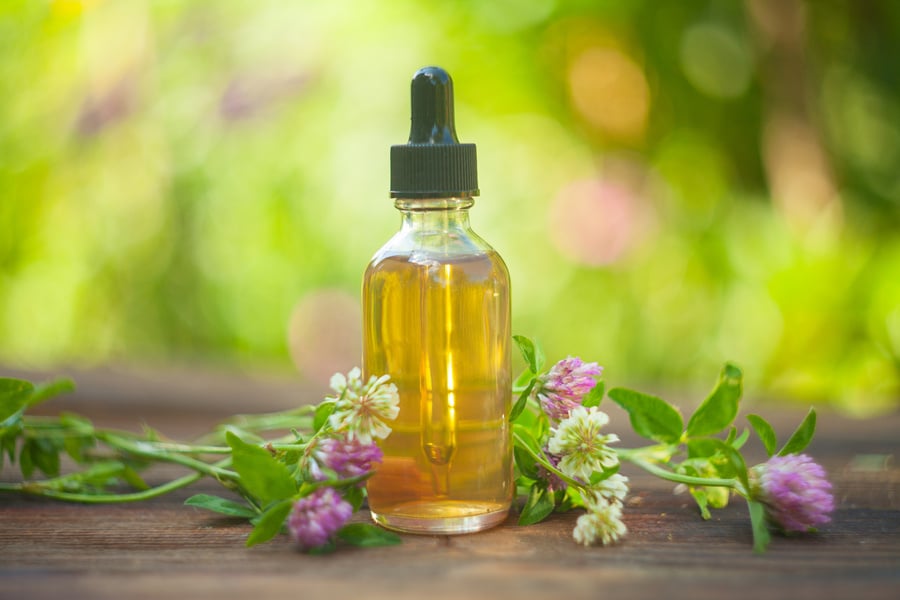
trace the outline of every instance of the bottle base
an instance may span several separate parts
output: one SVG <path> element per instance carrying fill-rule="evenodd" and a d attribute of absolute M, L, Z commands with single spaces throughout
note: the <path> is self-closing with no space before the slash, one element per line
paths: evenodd
<path fill-rule="evenodd" d="M 510 506 L 497 503 L 454 501 L 444 500 L 442 501 L 419 501 L 406 503 L 392 507 L 387 511 L 379 512 L 372 509 L 371 514 L 374 521 L 385 528 L 404 533 L 452 535 L 471 533 L 484 530 L 500 524 L 506 519 Z"/>

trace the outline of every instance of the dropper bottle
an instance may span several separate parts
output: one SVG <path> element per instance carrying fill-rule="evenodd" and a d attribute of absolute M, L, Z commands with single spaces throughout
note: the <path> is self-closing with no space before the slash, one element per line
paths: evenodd
<path fill-rule="evenodd" d="M 401 214 L 401 228 L 375 255 L 365 273 L 363 287 L 364 334 L 363 357 L 365 376 L 388 373 L 400 392 L 400 411 L 389 437 L 381 443 L 384 460 L 366 486 L 373 520 L 386 527 L 405 532 L 450 534 L 474 532 L 504 521 L 513 497 L 511 433 L 508 418 L 511 401 L 510 356 L 510 290 L 508 270 L 499 255 L 471 229 L 468 215 L 478 191 L 475 144 L 460 144 L 455 130 L 452 81 L 446 70 L 428 66 L 416 72 L 411 82 L 412 112 L 409 142 L 391 147 L 391 196 Z"/>

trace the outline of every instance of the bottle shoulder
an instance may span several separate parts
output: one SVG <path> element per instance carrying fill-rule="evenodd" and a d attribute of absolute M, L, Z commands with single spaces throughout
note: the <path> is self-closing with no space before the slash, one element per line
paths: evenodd
<path fill-rule="evenodd" d="M 482 285 L 486 282 L 491 282 L 490 286 L 499 289 L 509 289 L 510 281 L 508 270 L 504 262 L 496 252 L 492 250 L 484 253 L 449 257 L 420 254 L 390 255 L 375 258 L 367 267 L 364 277 L 364 289 L 377 288 L 383 285 L 408 284 L 421 284 L 423 280 L 439 286 L 468 285 Z"/>
<path fill-rule="evenodd" d="M 396 234 L 374 254 L 370 264 L 377 264 L 387 259 L 402 258 L 412 263 L 431 262 L 451 262 L 476 260 L 499 261 L 506 268 L 502 260 L 492 246 L 471 230 L 463 232 L 455 231 L 400 231 Z"/>

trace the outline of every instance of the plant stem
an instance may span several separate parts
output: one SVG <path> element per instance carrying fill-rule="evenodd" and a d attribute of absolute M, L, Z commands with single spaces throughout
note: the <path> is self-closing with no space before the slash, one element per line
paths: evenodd
<path fill-rule="evenodd" d="M 626 460 L 652 474 L 663 479 L 688 485 L 699 486 L 717 486 L 726 487 L 740 491 L 738 482 L 735 478 L 728 479 L 708 478 L 685 475 L 673 472 L 640 458 L 640 451 L 622 449 L 615 450 L 622 460 Z"/>
<path fill-rule="evenodd" d="M 162 451 L 180 454 L 231 454 L 231 448 L 226 446 L 202 445 L 198 445 L 169 442 L 146 441 L 148 442 L 138 442 L 142 445 L 151 446 L 155 449 Z"/>
<path fill-rule="evenodd" d="M 587 488 L 586 484 L 571 477 L 562 472 L 550 463 L 542 453 L 535 453 L 523 439 L 519 435 L 514 432 L 513 436 L 518 445 L 531 455 L 534 458 L 546 469 L 570 485 L 580 488 Z"/>
<path fill-rule="evenodd" d="M 138 492 L 119 494 L 87 494 L 67 492 L 43 488 L 38 482 L 11 483 L 0 483 L 0 492 L 11 492 L 28 494 L 66 501 L 94 504 L 104 504 L 133 502 L 145 500 L 157 497 L 186 486 L 204 477 L 204 473 L 193 473 L 158 486 Z"/>
<path fill-rule="evenodd" d="M 168 462 L 181 465 L 198 472 L 202 475 L 207 475 L 220 480 L 238 481 L 238 476 L 235 472 L 177 453 L 169 453 L 156 451 L 153 442 L 134 442 L 106 432 L 97 432 L 96 437 L 113 448 L 134 455 L 164 462 Z"/>

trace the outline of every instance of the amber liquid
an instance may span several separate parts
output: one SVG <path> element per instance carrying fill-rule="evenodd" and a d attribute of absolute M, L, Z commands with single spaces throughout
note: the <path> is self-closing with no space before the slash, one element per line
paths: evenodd
<path fill-rule="evenodd" d="M 484 529 L 504 520 L 513 496 L 511 442 L 508 414 L 511 402 L 509 280 L 505 265 L 494 252 L 457 258 L 393 256 L 373 261 L 364 279 L 364 364 L 367 375 L 389 373 L 399 390 L 400 410 L 389 437 L 381 443 L 385 459 L 367 485 L 370 510 L 377 523 L 405 532 L 462 533 Z"/>

